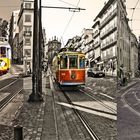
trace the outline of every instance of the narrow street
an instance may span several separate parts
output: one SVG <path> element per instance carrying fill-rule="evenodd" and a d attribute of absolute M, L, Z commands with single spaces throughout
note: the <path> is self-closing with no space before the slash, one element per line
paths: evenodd
<path fill-rule="evenodd" d="M 118 98 L 117 107 L 118 105 L 117 119 L 118 139 L 121 140 L 139 140 L 140 138 L 140 85 L 140 81 L 137 81 L 137 82 L 134 86 L 129 89 L 128 89 L 124 92 L 122 92 Z"/>

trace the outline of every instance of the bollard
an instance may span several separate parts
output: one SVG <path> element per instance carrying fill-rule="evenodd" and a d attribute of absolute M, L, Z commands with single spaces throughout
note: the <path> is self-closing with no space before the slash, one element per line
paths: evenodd
<path fill-rule="evenodd" d="M 14 129 L 14 140 L 23 140 L 23 136 L 22 127 L 20 126 L 15 126 Z"/>

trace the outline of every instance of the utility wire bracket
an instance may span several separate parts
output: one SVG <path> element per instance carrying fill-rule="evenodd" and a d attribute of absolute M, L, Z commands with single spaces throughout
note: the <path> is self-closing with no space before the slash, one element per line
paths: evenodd
<path fill-rule="evenodd" d="M 49 8 L 62 9 L 67 9 L 72 12 L 80 12 L 82 10 L 87 10 L 83 8 L 78 8 L 66 7 L 60 7 L 48 6 L 40 6 L 43 8 Z"/>

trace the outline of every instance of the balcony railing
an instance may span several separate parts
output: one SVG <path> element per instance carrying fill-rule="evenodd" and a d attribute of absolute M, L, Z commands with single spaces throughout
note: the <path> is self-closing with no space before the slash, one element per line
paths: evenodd
<path fill-rule="evenodd" d="M 97 35 L 98 36 L 100 34 L 99 30 L 96 30 L 93 35 L 93 36 L 95 39 Z"/>
<path fill-rule="evenodd" d="M 101 48 L 102 49 L 104 49 L 113 44 L 117 42 L 116 36 L 114 39 L 111 39 L 105 43 L 102 43 Z"/>
<path fill-rule="evenodd" d="M 102 39 L 110 34 L 116 30 L 117 28 L 116 24 L 115 24 L 109 28 L 104 32 L 101 33 L 101 39 Z"/>
<path fill-rule="evenodd" d="M 100 24 L 100 28 L 104 27 L 104 25 L 108 23 L 117 13 L 117 9 L 115 9 L 103 20 Z"/>
<path fill-rule="evenodd" d="M 98 47 L 100 45 L 100 41 L 96 41 L 94 44 L 94 48 Z"/>

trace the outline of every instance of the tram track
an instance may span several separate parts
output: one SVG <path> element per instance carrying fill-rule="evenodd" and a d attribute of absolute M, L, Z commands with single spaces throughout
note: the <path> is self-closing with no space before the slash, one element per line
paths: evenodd
<path fill-rule="evenodd" d="M 11 101 L 12 101 L 15 96 L 21 92 L 22 92 L 23 89 L 21 89 L 17 92 L 13 93 L 10 94 L 0 101 L 0 111 Z"/>
<path fill-rule="evenodd" d="M 81 89 L 78 90 L 83 93 L 92 99 L 96 101 L 104 107 L 111 111 L 112 115 L 117 115 L 117 110 L 110 106 L 104 103 L 103 101 L 96 97 L 96 98 L 92 95 L 89 93 L 88 93 L 85 91 Z"/>
<path fill-rule="evenodd" d="M 0 110 L 1 112 L 4 108 L 5 106 L 6 108 L 7 104 L 11 102 L 16 96 L 17 95 L 22 92 L 23 88 L 23 80 L 21 79 L 16 79 L 12 81 L 10 82 L 12 83 L 9 83 L 4 86 L 0 88 L 1 99 L 0 100 Z"/>
<path fill-rule="evenodd" d="M 104 95 L 103 98 L 101 95 L 101 100 L 99 95 L 95 101 L 96 96 L 94 95 L 94 98 L 90 98 L 93 94 L 89 93 L 89 95 L 83 94 L 83 92 L 78 89 L 76 93 L 75 94 L 75 90 L 71 90 L 72 92 L 72 94 L 66 89 L 68 92 L 66 92 L 60 88 L 61 90 L 56 89 L 58 93 L 60 90 L 60 94 L 57 95 L 59 100 L 57 102 L 55 101 L 58 105 L 61 105 L 65 117 L 68 122 L 66 123 L 72 123 L 67 125 L 70 125 L 73 129 L 77 129 L 72 125 L 76 125 L 75 119 L 76 119 L 77 122 L 80 117 L 78 127 L 82 127 L 81 130 L 82 132 L 84 129 L 85 133 L 84 134 L 88 135 L 91 139 L 95 140 L 100 139 L 109 140 L 107 139 L 112 139 L 112 140 L 116 139 L 116 123 L 117 115 L 115 99 Z M 90 104 L 91 102 L 93 106 L 94 107 L 89 106 Z M 70 117 L 74 117 L 75 115 L 75 118 L 74 120 L 71 118 Z M 53 77 L 55 82 L 57 83 L 54 77 Z M 72 111 L 70 110 L 73 110 L 73 116 L 72 115 Z M 76 136 L 76 133 L 75 135 L 73 138 L 77 137 Z M 66 97 L 65 96 L 65 95 L 69 97 L 68 98 Z M 84 92 L 88 92 L 90 91 L 86 91 Z M 78 114 L 77 116 L 77 112 L 78 110 Z M 70 126 L 69 129 L 71 130 Z M 51 72 L 50 75 L 52 75 Z M 78 91 L 78 95 L 77 93 Z M 64 94 L 64 98 L 63 96 Z M 111 125 L 111 129 L 110 127 Z"/>
<path fill-rule="evenodd" d="M 80 112 L 81 111 L 77 110 L 75 106 L 69 97 L 66 93 L 67 92 L 63 91 L 60 86 L 59 87 L 61 90 L 61 91 L 67 100 L 70 105 L 71 105 L 74 112 L 77 116 L 87 131 L 92 139 L 95 140 L 100 140 L 100 139 L 92 129 L 86 120 Z"/>
<path fill-rule="evenodd" d="M 0 91 L 7 87 L 11 85 L 18 80 L 18 77 L 12 77 L 14 78 L 3 79 L 5 80 L 0 81 Z"/>
<path fill-rule="evenodd" d="M 91 139 L 96 140 L 100 140 L 100 139 L 94 131 L 90 126 L 88 122 L 80 112 L 81 111 L 77 110 L 75 106 L 67 94 L 64 90 L 62 90 L 61 86 L 58 85 L 58 86 L 63 94 L 68 103 L 72 106 L 72 109 L 76 115 L 79 119 L 82 124 L 88 133 L 91 138 Z M 55 78 L 54 80 L 56 81 Z"/>

